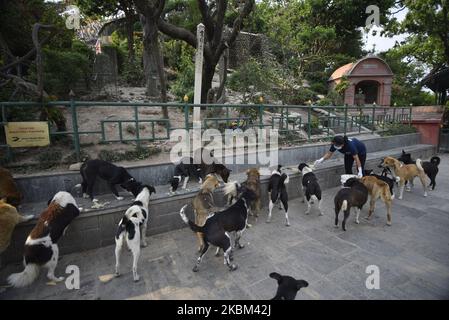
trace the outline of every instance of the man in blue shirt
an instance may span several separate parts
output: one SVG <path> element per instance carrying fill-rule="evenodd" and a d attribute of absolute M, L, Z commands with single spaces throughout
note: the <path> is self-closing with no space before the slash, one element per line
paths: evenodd
<path fill-rule="evenodd" d="M 355 138 L 349 138 L 346 136 L 335 136 L 332 140 L 331 146 L 328 152 L 321 158 L 315 161 L 315 166 L 326 160 L 330 158 L 336 150 L 345 155 L 344 156 L 345 170 L 346 174 L 352 174 L 352 167 L 355 160 L 359 177 L 363 176 L 366 158 L 366 147 L 362 142 Z"/>

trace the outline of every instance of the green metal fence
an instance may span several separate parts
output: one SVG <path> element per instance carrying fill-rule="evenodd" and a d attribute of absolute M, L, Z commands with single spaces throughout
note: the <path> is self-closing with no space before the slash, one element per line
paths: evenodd
<path fill-rule="evenodd" d="M 48 102 L 44 104 L 31 102 L 0 102 L 2 121 L 0 125 L 0 131 L 8 123 L 8 111 L 12 108 L 34 108 L 53 107 L 66 108 L 71 130 L 60 132 L 50 129 L 50 136 L 67 135 L 72 136 L 74 152 L 79 160 L 81 149 L 80 136 L 95 135 L 99 136 L 98 142 L 134 142 L 139 146 L 144 142 L 150 142 L 160 140 L 166 140 L 170 138 L 170 132 L 176 129 L 192 129 L 192 109 L 196 106 L 210 110 L 202 112 L 202 121 L 203 129 L 214 127 L 218 129 L 253 128 L 266 128 L 278 129 L 281 134 L 303 133 L 306 143 L 317 138 L 325 138 L 338 133 L 345 134 L 351 132 L 372 132 L 385 129 L 388 124 L 397 123 L 403 123 L 411 125 L 413 107 L 345 106 L 254 105 L 220 104 L 204 104 L 200 105 L 172 103 L 100 102 L 90 102 L 70 100 Z M 101 119 L 97 130 L 80 130 L 79 113 L 84 108 L 132 108 L 132 115 L 130 119 Z M 151 119 L 143 118 L 139 112 L 143 108 L 158 108 L 163 106 L 172 109 L 176 109 L 183 113 L 183 124 L 179 126 L 174 125 L 170 119 L 163 119 L 162 115 L 158 116 L 152 115 Z M 107 136 L 105 127 L 112 124 L 118 126 L 118 138 L 112 139 Z M 124 135 L 125 124 L 133 124 L 135 129 L 135 136 L 127 139 Z M 4 142 L 0 142 L 0 150 L 5 152 L 6 158 L 11 159 L 13 154 L 12 149 Z M 140 127 L 144 124 L 150 124 L 150 136 L 142 136 Z M 154 130 L 157 125 L 162 126 L 164 130 L 161 136 Z M 246 113 L 248 107 L 252 110 L 251 117 Z M 277 110 L 277 113 L 265 113 L 269 110 Z M 235 110 L 236 116 L 230 114 L 231 110 Z M 213 117 L 207 117 L 211 112 Z"/>

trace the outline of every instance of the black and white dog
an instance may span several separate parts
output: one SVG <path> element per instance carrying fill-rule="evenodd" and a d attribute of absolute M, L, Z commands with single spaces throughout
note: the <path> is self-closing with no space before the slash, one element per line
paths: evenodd
<path fill-rule="evenodd" d="M 312 168 L 305 163 L 300 163 L 298 168 L 302 175 L 302 184 L 303 202 L 307 201 L 308 207 L 305 213 L 309 215 L 311 208 L 311 204 L 314 204 L 314 201 L 318 201 L 318 205 L 319 215 L 323 215 L 321 211 L 321 200 L 322 194 L 320 186 L 318 180 L 313 172 Z"/>
<path fill-rule="evenodd" d="M 45 267 L 48 269 L 47 276 L 49 280 L 57 282 L 63 281 L 65 277 L 56 277 L 54 273 L 58 262 L 59 251 L 57 242 L 63 235 L 71 222 L 79 215 L 80 211 L 74 198 L 67 192 L 60 191 L 49 202 L 47 209 L 41 213 L 38 222 L 29 235 L 26 240 L 24 250 L 24 264 L 25 268 L 23 272 L 10 275 L 7 280 L 10 285 L 14 287 L 24 287 L 29 285 L 38 277 L 40 268 Z"/>
<path fill-rule="evenodd" d="M 150 196 L 154 191 L 154 187 L 145 185 L 137 196 L 130 208 L 128 208 L 123 217 L 119 223 L 115 238 L 116 246 L 115 250 L 116 262 L 116 276 L 120 276 L 120 261 L 121 253 L 124 243 L 130 249 L 133 255 L 133 265 L 132 269 L 134 282 L 139 280 L 139 276 L 137 272 L 137 265 L 140 254 L 140 248 L 141 244 L 145 247 L 147 246 L 146 237 L 146 233 L 149 215 L 149 204 Z"/>
<path fill-rule="evenodd" d="M 344 214 L 344 218 L 342 224 L 342 229 L 346 232 L 346 221 L 349 216 L 351 207 L 356 207 L 356 217 L 355 222 L 359 225 L 359 218 L 360 212 L 364 205 L 367 201 L 369 193 L 367 188 L 359 179 L 354 177 L 355 178 L 350 178 L 344 182 L 344 187 L 339 190 L 334 199 L 335 211 L 335 227 L 338 228 L 338 216 L 340 211 L 343 210 Z"/>
<path fill-rule="evenodd" d="M 193 177 L 199 180 L 200 185 L 202 183 L 202 179 L 200 175 L 200 165 L 193 163 L 193 158 L 189 157 L 181 159 L 181 162 L 175 166 L 174 175 L 172 179 L 170 179 L 170 192 L 174 192 L 177 190 L 180 183 L 183 178 L 184 178 L 182 189 L 186 189 L 186 187 L 190 177 Z"/>
<path fill-rule="evenodd" d="M 292 277 L 288 276 L 284 276 L 279 274 L 275 272 L 271 272 L 269 276 L 277 281 L 278 285 L 277 291 L 275 296 L 270 300 L 294 300 L 298 292 L 301 288 L 308 287 L 308 282 L 304 280 L 297 280 Z"/>
<path fill-rule="evenodd" d="M 282 165 L 278 165 L 278 168 L 273 171 L 269 181 L 268 187 L 268 191 L 270 196 L 269 209 L 268 217 L 266 222 L 271 223 L 272 211 L 275 203 L 280 200 L 282 204 L 285 211 L 285 225 L 290 226 L 288 215 L 288 196 L 287 189 L 285 185 L 289 183 L 289 176 L 285 173 L 280 173 Z"/>
<path fill-rule="evenodd" d="M 219 212 L 213 213 L 207 217 L 204 226 L 199 226 L 186 217 L 185 210 L 187 205 L 183 206 L 180 211 L 180 215 L 183 221 L 190 227 L 192 231 L 201 233 L 203 237 L 204 243 L 196 264 L 193 269 L 194 272 L 197 272 L 202 259 L 211 244 L 223 250 L 224 254 L 224 262 L 232 272 L 237 269 L 237 265 L 231 264 L 232 256 L 232 249 L 230 232 L 236 232 L 235 245 L 238 249 L 245 247 L 239 242 L 241 237 L 247 226 L 248 213 L 251 204 L 255 199 L 255 192 L 242 186 L 240 198 L 233 204 L 229 207 Z M 238 184 L 234 183 L 235 188 L 238 188 Z"/>
<path fill-rule="evenodd" d="M 439 166 L 441 159 L 437 156 L 435 156 L 430 159 L 430 161 L 423 161 L 422 164 L 424 171 L 431 181 L 429 187 L 432 187 L 432 190 L 434 190 L 436 185 L 436 177 L 439 171 L 438 165 Z M 407 165 L 408 164 L 416 164 L 416 161 L 412 159 L 411 154 L 407 153 L 403 150 L 401 156 L 397 159 Z M 413 185 L 413 181 L 411 181 L 412 186 Z"/>
<path fill-rule="evenodd" d="M 80 173 L 82 177 L 82 181 L 81 185 L 84 199 L 89 197 L 93 201 L 99 201 L 94 198 L 93 189 L 97 176 L 107 181 L 111 191 L 115 196 L 117 200 L 123 200 L 123 197 L 119 196 L 118 192 L 115 185 L 119 185 L 124 189 L 136 196 L 139 192 L 137 191 L 142 187 L 141 183 L 136 181 L 127 171 L 125 168 L 116 166 L 113 164 L 103 160 L 97 159 L 84 162 L 80 169 Z"/>

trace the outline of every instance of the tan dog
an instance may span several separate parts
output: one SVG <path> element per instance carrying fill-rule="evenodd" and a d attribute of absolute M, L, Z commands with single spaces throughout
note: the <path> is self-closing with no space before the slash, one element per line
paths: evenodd
<path fill-rule="evenodd" d="M 403 193 L 406 181 L 413 181 L 414 177 L 418 177 L 421 181 L 424 191 L 424 197 L 427 197 L 426 179 L 426 175 L 423 168 L 421 164 L 421 160 L 419 159 L 416 160 L 416 164 L 410 164 L 406 165 L 402 163 L 396 159 L 392 157 L 386 157 L 380 166 L 392 168 L 396 177 L 399 177 L 399 186 L 400 192 L 399 197 L 400 201 L 403 197 Z"/>
<path fill-rule="evenodd" d="M 199 226 L 203 226 L 210 212 L 214 211 L 215 205 L 213 197 L 213 193 L 216 188 L 219 187 L 219 181 L 215 174 L 209 174 L 201 186 L 200 190 L 192 201 L 192 205 L 194 209 L 195 215 L 195 224 Z M 197 233 L 197 236 L 199 244 L 199 252 L 204 245 L 204 242 L 201 233 Z"/>
<path fill-rule="evenodd" d="M 387 225 L 391 225 L 391 206 L 392 202 L 391 195 L 389 187 L 387 183 L 379 179 L 374 176 L 365 176 L 361 178 L 361 180 L 368 190 L 370 195 L 370 204 L 369 213 L 366 219 L 370 219 L 374 211 L 375 207 L 375 203 L 380 197 L 385 204 L 387 209 Z"/>
<path fill-rule="evenodd" d="M 0 199 L 6 199 L 6 202 L 16 207 L 19 205 L 22 199 L 22 195 L 18 189 L 16 184 L 14 181 L 13 177 L 9 171 L 5 169 L 0 167 Z"/>
<path fill-rule="evenodd" d="M 256 197 L 254 201 L 252 202 L 251 207 L 251 215 L 253 215 L 257 218 L 260 212 L 261 206 L 261 200 L 260 179 L 260 174 L 259 169 L 255 168 L 251 168 L 246 171 L 247 176 L 247 180 L 242 184 L 245 186 L 250 190 L 254 192 Z"/>
<path fill-rule="evenodd" d="M 14 230 L 15 226 L 21 222 L 27 221 L 33 218 L 32 214 L 28 216 L 23 216 L 18 213 L 15 207 L 9 204 L 2 198 L 0 201 L 0 254 L 4 252 L 7 248 L 9 246 L 11 237 Z"/>

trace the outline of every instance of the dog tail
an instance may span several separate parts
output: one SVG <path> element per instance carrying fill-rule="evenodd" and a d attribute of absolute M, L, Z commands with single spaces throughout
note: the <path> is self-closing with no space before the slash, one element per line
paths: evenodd
<path fill-rule="evenodd" d="M 20 215 L 20 222 L 25 222 L 30 220 L 34 218 L 34 216 L 32 215 Z"/>
<path fill-rule="evenodd" d="M 418 166 L 419 171 L 422 171 L 423 173 L 424 170 L 422 166 L 422 162 L 421 159 L 417 159 L 416 162 L 417 168 Z"/>
<path fill-rule="evenodd" d="M 195 223 L 188 219 L 185 213 L 185 208 L 189 205 L 187 204 L 183 206 L 180 211 L 180 215 L 183 221 L 188 225 L 189 225 L 190 229 L 195 232 L 203 232 L 203 227 L 197 226 Z"/>
<path fill-rule="evenodd" d="M 237 196 L 237 191 L 239 187 L 240 184 L 236 181 L 232 181 L 234 182 L 229 182 L 224 184 L 224 188 L 223 191 L 225 195 L 228 195 Z"/>
<path fill-rule="evenodd" d="M 441 159 L 437 156 L 435 156 L 431 158 L 430 162 L 436 165 L 437 166 L 439 166 Z"/>
<path fill-rule="evenodd" d="M 346 211 L 348 207 L 348 201 L 346 200 L 345 199 L 342 203 L 341 210 Z"/>
<path fill-rule="evenodd" d="M 316 195 L 314 193 L 312 196 L 311 194 L 311 199 L 313 199 L 313 201 L 319 201 Z"/>
<path fill-rule="evenodd" d="M 34 282 L 37 277 L 38 277 L 39 273 L 39 269 L 40 269 L 38 265 L 33 263 L 31 263 L 26 265 L 24 271 L 20 273 L 15 273 L 10 275 L 7 280 L 10 285 L 14 287 L 19 288 L 27 286 Z"/>

